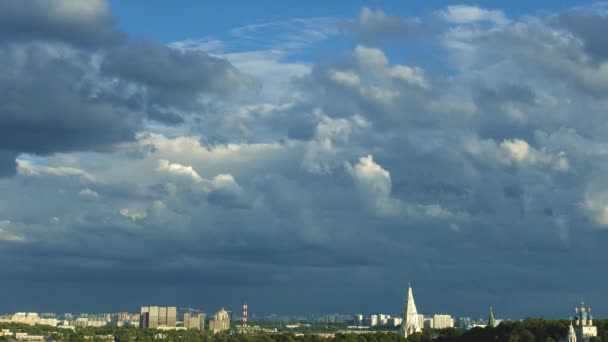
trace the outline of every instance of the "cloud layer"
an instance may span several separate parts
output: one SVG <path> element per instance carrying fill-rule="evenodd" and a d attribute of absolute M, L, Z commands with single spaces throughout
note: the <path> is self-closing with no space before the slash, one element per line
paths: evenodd
<path fill-rule="evenodd" d="M 5 69 L 0 78 L 0 266 L 14 282 L 6 289 L 21 294 L 43 284 L 59 301 L 35 294 L 27 304 L 16 299 L 6 304 L 10 310 L 129 310 L 148 302 L 198 305 L 210 311 L 248 298 L 261 312 L 384 311 L 399 313 L 408 279 L 416 285 L 420 310 L 425 313 L 482 314 L 490 303 L 507 315 L 562 315 L 581 297 L 597 307 L 608 307 L 601 285 L 607 280 L 599 270 L 607 259 L 603 251 L 608 237 L 607 129 L 608 45 L 597 35 L 608 23 L 604 8 L 596 6 L 515 18 L 502 11 L 471 6 L 448 6 L 416 18 L 397 17 L 380 9 L 363 8 L 356 18 L 309 18 L 236 28 L 224 43 L 190 40 L 164 45 L 131 37 L 116 26 L 109 4 L 103 1 L 80 2 L 8 1 L 0 6 L 0 63 Z M 122 294 L 81 307 L 85 293 L 110 287 Z M 340 43 L 340 51 L 313 58 L 301 54 L 329 41 Z M 432 58 L 423 62 L 402 57 L 422 44 Z M 254 43 L 257 34 L 268 36 L 263 45 Z"/>

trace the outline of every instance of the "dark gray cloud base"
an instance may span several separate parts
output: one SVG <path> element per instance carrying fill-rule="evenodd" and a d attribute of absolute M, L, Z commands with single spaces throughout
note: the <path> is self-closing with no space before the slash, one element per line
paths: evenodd
<path fill-rule="evenodd" d="M 196 52 L 178 52 L 160 44 L 130 39 L 114 26 L 114 20 L 108 4 L 101 0 L 79 2 L 55 1 L 7 1 L 0 4 L 0 58 L 5 71 L 0 78 L 0 100 L 3 104 L 0 110 L 0 147 L 16 156 L 20 153 L 44 154 L 88 150 L 107 150 L 117 143 L 135 140 L 135 133 L 143 129 L 143 120 L 149 118 L 171 123 L 182 123 L 180 108 L 192 109 L 197 97 L 202 94 L 229 94 L 239 87 L 239 73 L 227 61 Z M 6 174 L 14 173 L 15 162 L 5 157 L 1 168 L 7 170 Z"/>

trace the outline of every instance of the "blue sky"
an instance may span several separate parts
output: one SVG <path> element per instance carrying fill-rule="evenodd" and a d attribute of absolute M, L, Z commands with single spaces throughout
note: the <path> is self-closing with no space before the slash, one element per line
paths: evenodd
<path fill-rule="evenodd" d="M 472 4 L 491 9 L 499 9 L 512 16 L 518 16 L 557 11 L 580 5 L 581 1 L 485 1 L 470 3 L 464 3 L 456 1 L 350 1 L 346 0 L 332 1 L 283 1 L 263 0 L 254 2 L 242 1 L 224 1 L 214 2 L 184 1 L 177 4 L 160 1 L 112 1 L 112 7 L 120 27 L 135 36 L 148 38 L 166 42 L 188 38 L 213 37 L 222 37 L 235 27 L 296 18 L 325 17 L 339 17 L 346 18 L 356 16 L 362 7 L 381 8 L 395 15 L 406 16 L 424 16 L 445 6 L 457 4 Z"/>
<path fill-rule="evenodd" d="M 498 317 L 566 317 L 580 300 L 590 303 L 599 317 L 608 309 L 604 287 L 608 224 L 607 141 L 608 47 L 602 33 L 608 30 L 608 8 L 604 3 L 556 2 L 339 2 L 184 2 L 179 5 L 151 1 L 1 1 L 0 7 L 0 90 L 0 164 L 0 268 L 12 281 L 1 284 L 4 292 L 16 294 L 5 302 L 5 311 L 136 311 L 141 304 L 198 307 L 211 313 L 223 306 L 234 310 L 246 298 L 253 313 L 386 312 L 396 314 L 402 309 L 407 282 L 413 283 L 420 313 L 483 316 L 492 304 Z"/>

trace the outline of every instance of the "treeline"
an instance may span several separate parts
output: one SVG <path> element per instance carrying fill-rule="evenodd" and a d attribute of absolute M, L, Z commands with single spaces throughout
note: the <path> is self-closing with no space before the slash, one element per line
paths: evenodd
<path fill-rule="evenodd" d="M 411 335 L 406 338 L 394 332 L 380 332 L 360 334 L 350 333 L 336 333 L 333 339 L 324 337 L 314 333 L 296 334 L 292 333 L 259 333 L 239 334 L 232 332 L 213 334 L 207 331 L 201 332 L 192 330 L 160 331 L 153 329 L 144 329 L 117 327 L 110 326 L 95 328 L 77 328 L 76 331 L 45 326 L 31 326 L 20 324 L 0 323 L 0 328 L 9 329 L 13 332 L 26 332 L 32 335 L 42 335 L 51 337 L 54 341 L 85 342 L 101 342 L 108 341 L 108 336 L 118 342 L 250 342 L 400 342 L 559 342 L 567 335 L 570 322 L 565 320 L 526 319 L 522 321 L 512 322 L 504 322 L 493 328 L 475 328 L 467 330 L 453 328 L 440 330 L 423 330 L 423 332 Z M 594 342 L 608 342 L 608 320 L 595 320 L 594 324 L 598 327 L 598 333 L 599 337 L 590 339 Z"/>
<path fill-rule="evenodd" d="M 514 322 L 503 322 L 496 327 L 492 328 L 475 328 L 465 331 L 458 329 L 446 329 L 438 332 L 431 339 L 425 338 L 424 334 L 408 337 L 409 342 L 435 341 L 436 342 L 486 342 L 490 341 L 495 342 L 558 342 L 564 339 L 567 335 L 570 321 L 562 320 L 526 319 L 526 320 Z M 598 328 L 598 337 L 591 339 L 591 342 L 608 342 L 608 320 L 595 320 L 594 323 Z"/>

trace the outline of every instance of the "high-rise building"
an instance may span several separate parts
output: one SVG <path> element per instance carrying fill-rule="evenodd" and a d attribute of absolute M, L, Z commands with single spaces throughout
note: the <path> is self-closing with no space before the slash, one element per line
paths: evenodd
<path fill-rule="evenodd" d="M 229 330 L 230 326 L 230 318 L 228 312 L 224 309 L 223 308 L 214 315 L 213 319 L 209 321 L 209 330 L 213 333 Z"/>
<path fill-rule="evenodd" d="M 411 334 L 417 332 L 421 332 L 418 315 L 414 300 L 411 284 L 408 284 L 408 291 L 405 309 L 402 323 L 400 329 L 400 334 L 406 337 Z"/>
<path fill-rule="evenodd" d="M 452 328 L 454 327 L 454 319 L 449 315 L 445 315 L 435 314 L 433 317 L 433 326 L 431 326 L 435 329 L 439 329 Z"/>
<path fill-rule="evenodd" d="M 197 314 L 185 313 L 184 316 L 184 326 L 186 329 L 190 329 L 202 331 L 204 330 L 205 318 L 205 314 L 199 313 L 201 314 Z"/>
<path fill-rule="evenodd" d="M 149 312 L 143 312 L 140 314 L 139 323 L 139 327 L 142 328 L 149 328 Z"/>
<path fill-rule="evenodd" d="M 177 308 L 175 307 L 167 307 L 166 320 L 166 325 L 170 327 L 174 327 L 176 326 L 177 316 Z"/>
<path fill-rule="evenodd" d="M 157 306 L 150 306 L 148 309 L 149 316 L 148 323 L 149 323 L 148 328 L 157 328 L 159 324 L 159 307 Z"/>
<path fill-rule="evenodd" d="M 390 319 L 390 315 L 384 314 L 378 314 L 378 325 L 383 326 L 387 326 L 388 324 L 388 320 Z"/>
<path fill-rule="evenodd" d="M 150 306 L 148 307 L 141 307 L 140 322 L 140 327 L 145 328 L 158 328 L 159 326 L 168 327 L 175 327 L 177 318 L 177 307 L 166 307 Z"/>
<path fill-rule="evenodd" d="M 370 327 L 374 327 L 378 325 L 378 316 L 377 314 L 373 314 L 369 316 L 369 321 L 370 321 L 369 325 Z"/>
<path fill-rule="evenodd" d="M 158 310 L 158 326 L 166 326 L 167 324 L 167 307 L 159 307 Z"/>

